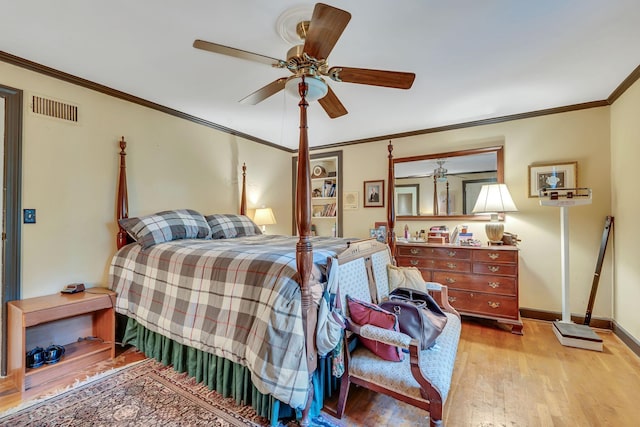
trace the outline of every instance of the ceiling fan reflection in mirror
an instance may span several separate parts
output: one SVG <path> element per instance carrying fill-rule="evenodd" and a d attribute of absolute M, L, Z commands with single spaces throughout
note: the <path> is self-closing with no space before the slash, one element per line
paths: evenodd
<path fill-rule="evenodd" d="M 314 7 L 311 20 L 301 20 L 296 26 L 296 32 L 300 41 L 288 51 L 286 61 L 239 49 L 197 39 L 193 44 L 194 48 L 261 63 L 277 68 L 287 69 L 291 72 L 291 76 L 279 78 L 245 97 L 240 102 L 254 105 L 285 89 L 298 97 L 298 85 L 303 79 L 307 86 L 306 101 L 318 101 L 330 118 L 337 118 L 348 113 L 346 109 L 326 81 L 325 77 L 337 82 L 353 83 L 401 89 L 410 89 L 416 76 L 412 73 L 347 67 L 329 67 L 327 58 L 352 17 L 350 13 L 319 2 Z"/>

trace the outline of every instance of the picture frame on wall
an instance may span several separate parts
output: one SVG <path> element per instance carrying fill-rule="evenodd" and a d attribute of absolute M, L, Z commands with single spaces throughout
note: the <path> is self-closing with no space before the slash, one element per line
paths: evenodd
<path fill-rule="evenodd" d="M 358 209 L 358 204 L 359 196 L 358 191 L 345 191 L 343 195 L 343 208 L 346 209 Z"/>
<path fill-rule="evenodd" d="M 374 181 L 364 181 L 364 201 L 363 205 L 365 208 L 370 207 L 384 207 L 384 180 L 378 180 Z"/>
<path fill-rule="evenodd" d="M 539 164 L 529 165 L 529 175 L 528 175 L 529 189 L 528 198 L 535 198 L 539 197 L 539 191 L 543 188 L 559 189 L 570 188 L 577 188 L 577 161 L 572 162 Z"/>

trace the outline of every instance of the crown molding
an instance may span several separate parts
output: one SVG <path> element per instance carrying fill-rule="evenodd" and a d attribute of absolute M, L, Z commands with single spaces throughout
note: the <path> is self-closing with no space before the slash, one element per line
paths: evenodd
<path fill-rule="evenodd" d="M 294 150 L 261 139 L 191 115 L 144 99 L 97 83 L 92 81 L 75 76 L 28 60 L 8 53 L 0 50 L 0 60 L 7 63 L 54 78 L 82 87 L 155 110 L 186 120 L 229 134 L 236 136 L 274 148 L 289 152 L 294 152 Z"/>
<path fill-rule="evenodd" d="M 182 112 L 88 80 L 45 66 L 5 52 L 0 50 L 0 60 L 7 63 L 58 79 L 165 113 L 180 118 L 258 143 L 290 153 L 297 153 L 297 149 L 286 148 L 273 143 Z M 401 133 L 391 134 L 362 139 L 339 142 L 310 148 L 310 151 L 315 151 L 385 140 L 390 140 L 459 129 L 499 123 L 567 112 L 612 105 L 624 92 L 640 78 L 640 65 L 604 100 L 594 101 L 504 116 L 454 124 Z"/>

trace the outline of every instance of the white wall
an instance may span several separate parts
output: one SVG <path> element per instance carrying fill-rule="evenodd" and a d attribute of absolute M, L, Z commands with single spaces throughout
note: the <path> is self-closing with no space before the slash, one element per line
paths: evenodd
<path fill-rule="evenodd" d="M 633 336 L 640 346 L 640 311 L 638 307 L 640 300 L 640 264 L 638 254 L 638 242 L 635 237 L 640 209 L 640 190 L 636 176 L 640 154 L 640 123 L 638 119 L 640 110 L 640 81 L 631 86 L 612 106 L 611 121 L 611 144 L 612 198 L 613 214 L 615 218 L 613 243 L 615 250 L 615 287 L 613 316 L 619 326 Z"/>
<path fill-rule="evenodd" d="M 571 313 L 584 315 L 595 269 L 605 217 L 611 214 L 610 196 L 609 107 L 603 107 L 417 136 L 394 140 L 394 157 L 445 152 L 487 146 L 504 145 L 505 179 L 519 212 L 507 215 L 505 230 L 518 234 L 522 241 L 520 245 L 520 307 L 525 308 L 561 312 L 560 227 L 560 209 L 539 206 L 538 199 L 528 198 L 528 164 L 537 163 L 578 161 L 578 185 L 593 188 L 593 205 L 570 208 L 571 302 Z M 359 191 L 362 198 L 363 181 L 387 179 L 387 141 L 377 142 L 344 147 L 344 191 Z M 344 236 L 367 237 L 369 228 L 377 221 L 386 221 L 386 208 L 362 208 L 362 201 L 358 210 L 344 210 Z M 593 315 L 594 317 L 611 318 L 612 282 L 611 252 L 607 253 Z M 461 222 L 439 220 L 424 222 L 408 222 L 410 230 L 424 229 L 437 224 L 447 224 L 451 229 Z M 486 239 L 483 222 L 466 222 L 479 239 Z M 397 222 L 396 232 L 402 233 L 405 223 Z"/>
<path fill-rule="evenodd" d="M 290 232 L 291 210 L 290 193 L 276 190 L 291 187 L 290 157 L 289 153 L 249 141 L 102 94 L 0 62 L 1 83 L 25 91 L 23 126 L 23 175 L 22 198 L 23 207 L 37 209 L 37 224 L 22 224 L 22 293 L 25 298 L 58 292 L 68 282 L 83 282 L 89 285 L 106 285 L 109 261 L 115 250 L 115 207 L 118 166 L 118 141 L 123 135 L 128 143 L 127 153 L 130 216 L 149 214 L 163 209 L 192 208 L 204 213 L 238 213 L 239 207 L 242 162 L 247 163 L 249 209 L 265 204 L 273 207 L 279 225 L 270 227 L 271 232 L 285 234 Z M 32 93 L 80 105 L 79 124 L 71 124 L 30 113 L 30 98 Z"/>

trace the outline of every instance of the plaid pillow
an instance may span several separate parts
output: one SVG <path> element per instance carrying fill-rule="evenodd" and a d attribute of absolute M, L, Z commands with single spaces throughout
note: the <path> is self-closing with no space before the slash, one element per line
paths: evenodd
<path fill-rule="evenodd" d="M 185 210 L 177 210 L 163 211 L 149 216 L 120 219 L 119 223 L 132 238 L 140 244 L 143 248 L 147 248 L 157 244 L 174 240 L 183 239 L 208 238 L 211 233 L 211 229 L 203 216 L 199 213 L 193 210 L 183 209 Z"/>
<path fill-rule="evenodd" d="M 230 238 L 262 234 L 260 229 L 248 216 L 233 214 L 213 214 L 205 217 L 207 222 L 211 229 L 212 233 L 211 238 L 213 239 Z"/>

